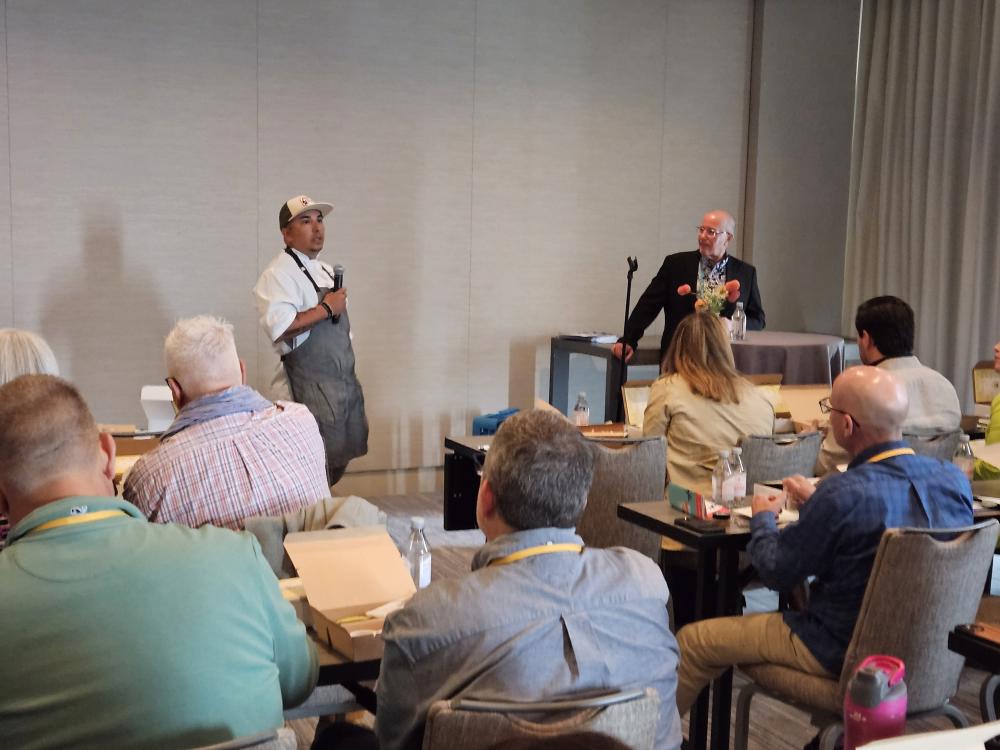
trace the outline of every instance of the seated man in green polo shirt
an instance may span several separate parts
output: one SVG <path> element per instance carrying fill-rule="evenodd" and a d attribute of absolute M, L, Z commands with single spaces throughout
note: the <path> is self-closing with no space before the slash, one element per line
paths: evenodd
<path fill-rule="evenodd" d="M 113 497 L 114 443 L 109 435 L 100 433 L 78 390 L 60 378 L 29 374 L 0 387 L 0 511 L 7 510 L 12 527 L 6 549 L 0 555 L 0 655 L 4 686 L 0 693 L 0 735 L 4 748 L 72 747 L 77 748 L 184 748 L 215 743 L 283 725 L 282 708 L 304 701 L 317 681 L 316 655 L 252 536 L 207 526 L 200 529 L 148 523 L 134 506 Z"/>

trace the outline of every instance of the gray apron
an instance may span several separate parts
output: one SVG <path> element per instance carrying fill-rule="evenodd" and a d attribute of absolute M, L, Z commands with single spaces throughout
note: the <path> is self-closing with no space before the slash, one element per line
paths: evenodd
<path fill-rule="evenodd" d="M 351 343 L 349 318 L 346 309 L 335 323 L 332 319 L 323 321 L 309 330 L 309 336 L 305 342 L 281 358 L 288 380 L 293 399 L 307 406 L 316 419 L 325 445 L 328 477 L 331 485 L 339 479 L 350 460 L 367 454 L 368 426 L 364 406 L 363 392 L 355 373 L 355 359 Z M 320 302 L 331 288 L 318 286 L 307 269 L 290 249 L 285 249 L 311 282 Z"/>

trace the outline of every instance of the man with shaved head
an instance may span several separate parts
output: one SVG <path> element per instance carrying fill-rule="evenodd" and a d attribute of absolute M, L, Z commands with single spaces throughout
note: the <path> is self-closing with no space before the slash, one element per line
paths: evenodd
<path fill-rule="evenodd" d="M 186 748 L 217 743 L 283 726 L 283 708 L 302 702 L 311 692 L 318 674 L 316 654 L 253 536 L 208 526 L 200 529 L 149 523 L 134 506 L 113 496 L 115 444 L 109 433 L 100 433 L 83 399 L 71 384 L 50 375 L 25 375 L 0 387 L 0 512 L 8 512 L 12 527 L 8 545 L 0 554 L 0 655 L 4 685 L 0 693 L 0 743 L 5 748 Z"/>
<path fill-rule="evenodd" d="M 767 586 L 783 592 L 814 575 L 809 603 L 804 610 L 705 620 L 685 627 L 678 634 L 681 657 L 677 698 L 681 715 L 691 707 L 701 689 L 731 665 L 765 663 L 785 665 L 805 672 L 834 677 L 839 676 L 882 533 L 892 527 L 957 528 L 973 523 L 971 488 L 965 476 L 952 464 L 915 454 L 902 440 L 901 428 L 908 411 L 907 387 L 889 371 L 863 365 L 845 370 L 835 381 L 831 396 L 823 401 L 836 439 L 852 458 L 847 471 L 828 477 L 815 487 L 800 475 L 784 480 L 785 494 L 800 505 L 800 520 L 779 531 L 776 524 L 783 497 L 754 497 L 749 550 L 754 566 Z"/>
<path fill-rule="evenodd" d="M 698 250 L 668 255 L 657 273 L 636 304 L 626 324 L 624 335 L 613 348 L 614 355 L 627 361 L 632 357 L 644 332 L 662 310 L 665 320 L 660 349 L 661 361 L 668 347 L 680 320 L 694 310 L 696 298 L 730 281 L 739 281 L 740 295 L 738 301 L 743 303 L 749 330 L 759 330 L 765 327 L 765 317 L 757 282 L 756 271 L 753 266 L 729 255 L 727 251 L 735 233 L 735 219 L 726 211 L 718 209 L 705 213 L 698 228 Z M 729 319 L 736 309 L 736 302 L 727 302 L 721 312 L 722 317 Z M 686 285 L 690 292 L 682 295 L 678 289 Z"/>

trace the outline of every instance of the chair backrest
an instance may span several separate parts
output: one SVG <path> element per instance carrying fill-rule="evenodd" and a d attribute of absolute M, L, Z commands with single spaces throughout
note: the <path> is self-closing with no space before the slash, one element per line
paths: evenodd
<path fill-rule="evenodd" d="M 751 492 L 755 483 L 777 480 L 796 474 L 811 476 L 821 447 L 822 435 L 816 431 L 796 434 L 762 435 L 755 435 L 743 437 L 740 442 L 744 466 L 747 472 L 747 492 Z"/>
<path fill-rule="evenodd" d="M 484 702 L 461 699 L 437 701 L 429 709 L 423 739 L 423 750 L 439 750 L 455 748 L 466 750 L 483 750 L 505 740 L 520 738 L 542 739 L 569 733 L 588 731 L 610 736 L 635 749 L 653 748 L 659 714 L 659 700 L 655 689 L 647 688 L 586 697 L 533 703 L 492 701 Z"/>
<path fill-rule="evenodd" d="M 956 692 L 964 658 L 947 649 L 947 635 L 956 625 L 974 621 L 988 569 L 991 564 L 1000 526 L 992 519 L 963 529 L 888 529 L 881 539 L 840 678 L 840 690 L 845 691 L 852 672 L 863 659 L 872 654 L 889 654 L 905 662 L 909 713 L 939 707 Z"/>
<path fill-rule="evenodd" d="M 595 459 L 594 477 L 585 508 L 577 527 L 577 532 L 588 546 L 603 548 L 617 546 L 629 547 L 646 555 L 659 565 L 660 536 L 618 518 L 617 509 L 620 503 L 663 500 L 666 465 L 666 443 L 663 437 L 629 444 L 616 448 L 594 443 Z"/>
<path fill-rule="evenodd" d="M 274 729 L 216 744 L 201 747 L 194 750 L 297 750 L 297 740 L 294 731 L 284 727 Z"/>
<path fill-rule="evenodd" d="M 952 461 L 962 435 L 962 430 L 957 429 L 951 431 L 929 434 L 903 433 L 903 438 L 918 455 L 936 458 L 945 461 Z"/>

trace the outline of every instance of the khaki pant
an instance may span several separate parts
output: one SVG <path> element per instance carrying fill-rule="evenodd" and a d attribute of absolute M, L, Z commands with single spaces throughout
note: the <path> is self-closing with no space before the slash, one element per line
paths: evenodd
<path fill-rule="evenodd" d="M 785 624 L 780 613 L 764 613 L 744 616 L 726 617 L 703 620 L 683 627 L 677 635 L 680 655 L 677 696 L 677 704 L 681 716 L 688 712 L 703 688 L 733 665 L 765 663 L 783 665 L 811 674 L 833 677 L 816 659 L 806 646 Z"/>

